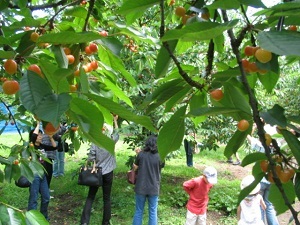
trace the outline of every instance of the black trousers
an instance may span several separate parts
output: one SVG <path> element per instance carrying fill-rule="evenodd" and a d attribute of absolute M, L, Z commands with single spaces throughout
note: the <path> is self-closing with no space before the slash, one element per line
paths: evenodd
<path fill-rule="evenodd" d="M 102 187 L 103 197 L 103 216 L 102 225 L 110 224 L 109 223 L 109 222 L 111 218 L 111 193 L 113 178 L 113 171 L 110 172 L 110 173 L 103 175 L 103 183 Z M 89 224 L 92 207 L 92 205 L 95 199 L 95 197 L 99 188 L 100 187 L 89 187 L 89 191 L 81 217 L 81 224 L 85 224 L 83 223 Z"/>

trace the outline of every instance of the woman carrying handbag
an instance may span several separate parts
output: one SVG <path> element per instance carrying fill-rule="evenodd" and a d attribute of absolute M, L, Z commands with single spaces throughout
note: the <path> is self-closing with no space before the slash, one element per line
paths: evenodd
<path fill-rule="evenodd" d="M 91 144 L 90 151 L 88 155 L 88 161 L 96 161 L 96 167 L 102 167 L 102 177 L 103 183 L 102 187 L 103 197 L 103 214 L 102 225 L 110 225 L 111 213 L 111 192 L 113 180 L 113 171 L 116 167 L 116 160 L 114 156 L 106 150 L 94 144 Z M 81 225 L 88 225 L 90 221 L 90 217 L 92 208 L 92 205 L 96 195 L 99 188 L 98 186 L 89 186 L 89 190 L 87 198 L 82 212 L 81 219 Z M 120 137 L 117 133 L 113 132 L 109 132 L 106 126 L 105 128 L 104 133 L 111 135 L 111 137 L 116 143 Z M 115 128 L 118 128 L 117 122 L 118 116 L 114 116 L 114 122 Z"/>

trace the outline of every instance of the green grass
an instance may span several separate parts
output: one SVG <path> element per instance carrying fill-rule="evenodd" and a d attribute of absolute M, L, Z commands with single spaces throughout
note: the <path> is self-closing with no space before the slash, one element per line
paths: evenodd
<path fill-rule="evenodd" d="M 170 225 L 184 224 L 186 211 L 185 205 L 188 198 L 187 194 L 183 191 L 182 186 L 183 181 L 201 175 L 202 169 L 206 165 L 214 165 L 215 161 L 225 160 L 222 148 L 217 151 L 205 151 L 193 156 L 195 167 L 186 167 L 185 153 L 182 147 L 177 157 L 167 161 L 165 167 L 162 171 L 161 191 L 158 210 L 159 218 L 159 224 Z M 49 212 L 51 220 L 51 224 L 63 224 L 70 225 L 79 224 L 81 213 L 88 191 L 87 187 L 77 185 L 77 179 L 76 172 L 82 162 L 82 158 L 86 157 L 88 147 L 85 143 L 73 156 L 66 154 L 65 177 L 53 178 L 50 188 L 55 190 L 49 206 Z M 114 172 L 115 175 L 113 184 L 112 197 L 112 219 L 111 221 L 113 225 L 131 225 L 135 207 L 133 185 L 128 184 L 126 180 L 126 173 L 129 169 L 125 164 L 129 156 L 136 154 L 132 150 L 128 150 L 126 145 L 121 140 L 117 143 L 116 150 L 117 167 Z M 229 209 L 231 216 L 225 217 L 220 224 L 235 224 L 237 220 L 233 217 L 236 210 L 236 204 L 239 187 L 239 182 L 233 178 L 229 180 L 230 175 L 230 171 L 219 171 L 219 182 L 213 189 L 210 194 L 209 210 L 221 211 L 223 215 Z M 0 183 L 0 201 L 4 202 L 20 209 L 26 210 L 28 197 L 28 189 L 22 189 L 17 187 L 12 183 Z M 102 217 L 102 193 L 100 188 L 94 203 L 90 224 L 100 224 Z M 1 135 L 0 144 L 3 146 L 11 146 L 18 140 L 17 135 Z M 7 149 L 1 146 L 0 150 L 0 155 L 7 155 Z M 147 206 L 144 217 L 144 224 L 147 224 Z"/>

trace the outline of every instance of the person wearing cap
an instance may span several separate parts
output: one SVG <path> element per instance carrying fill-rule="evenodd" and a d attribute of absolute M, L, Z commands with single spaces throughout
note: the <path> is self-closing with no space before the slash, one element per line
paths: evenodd
<path fill-rule="evenodd" d="M 206 217 L 207 207 L 209 200 L 208 192 L 212 189 L 213 185 L 217 183 L 217 171 L 214 167 L 208 166 L 204 170 L 202 175 L 184 182 L 183 185 L 184 190 L 188 193 L 189 197 L 187 204 L 187 210 L 186 221 L 185 225 L 206 225 Z"/>
<path fill-rule="evenodd" d="M 266 206 L 264 201 L 262 197 L 259 193 L 260 189 L 260 184 L 258 183 L 256 187 L 249 193 L 249 195 L 244 198 L 240 203 L 237 210 L 238 221 L 238 225 L 264 225 L 264 223 L 261 216 L 261 207 L 264 211 L 266 208 Z M 247 175 L 249 176 L 244 177 L 241 183 L 241 190 L 252 184 L 251 183 L 255 180 L 254 176 L 250 175 Z"/>

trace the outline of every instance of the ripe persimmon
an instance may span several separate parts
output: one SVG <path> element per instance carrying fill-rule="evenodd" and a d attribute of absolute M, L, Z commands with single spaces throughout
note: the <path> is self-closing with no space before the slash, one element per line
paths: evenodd
<path fill-rule="evenodd" d="M 3 92 L 8 95 L 12 95 L 18 92 L 20 88 L 19 83 L 15 80 L 6 80 L 2 85 Z"/>
<path fill-rule="evenodd" d="M 4 68 L 7 73 L 11 75 L 15 74 L 17 71 L 17 65 L 16 61 L 12 59 L 7 59 L 9 60 L 6 60 L 4 64 Z"/>
<path fill-rule="evenodd" d="M 87 55 L 91 55 L 93 53 L 90 48 L 91 47 L 87 46 L 85 48 L 85 52 Z"/>
<path fill-rule="evenodd" d="M 258 49 L 260 48 L 258 47 L 250 46 L 246 46 L 244 50 L 245 55 L 248 56 L 253 56 Z"/>
<path fill-rule="evenodd" d="M 211 98 L 217 101 L 220 101 L 223 97 L 224 95 L 222 90 L 220 89 L 214 89 L 216 90 L 212 90 L 210 93 Z"/>
<path fill-rule="evenodd" d="M 104 37 L 107 37 L 108 36 L 108 32 L 104 30 L 103 30 L 99 32 L 100 35 Z"/>
<path fill-rule="evenodd" d="M 68 55 L 72 54 L 71 53 L 71 49 L 67 47 L 64 47 L 63 49 L 65 54 Z"/>

